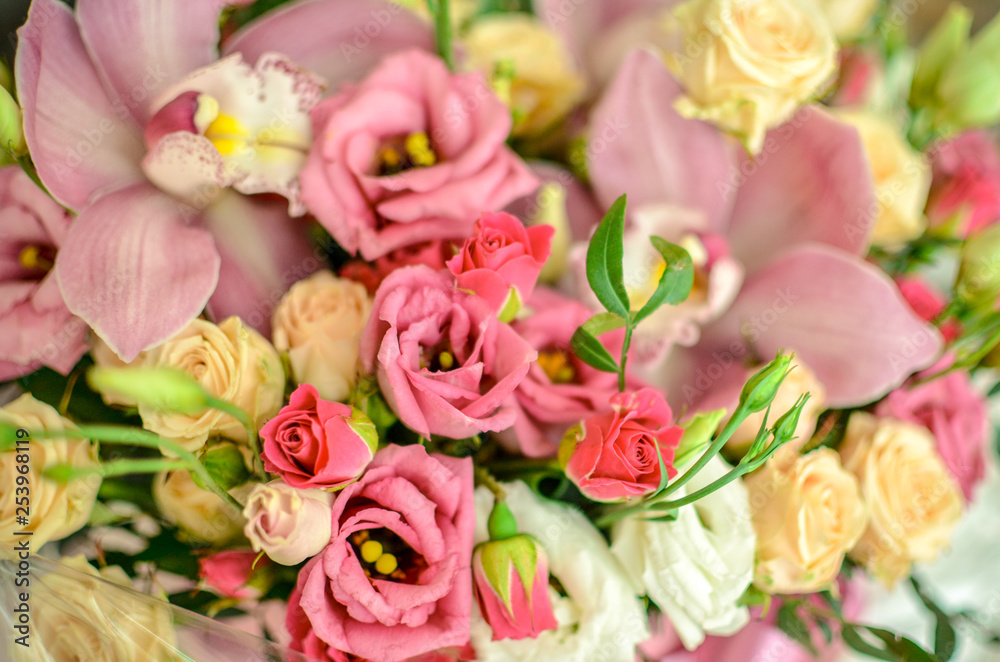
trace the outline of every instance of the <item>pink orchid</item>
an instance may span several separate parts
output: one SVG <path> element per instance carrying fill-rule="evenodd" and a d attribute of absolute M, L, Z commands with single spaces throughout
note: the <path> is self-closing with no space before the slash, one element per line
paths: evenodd
<path fill-rule="evenodd" d="M 75 13 L 58 0 L 35 0 L 20 36 L 15 72 L 24 114 L 25 137 L 43 183 L 57 201 L 78 214 L 62 246 L 55 271 L 67 308 L 87 322 L 126 361 L 175 334 L 206 307 L 214 318 L 236 315 L 266 330 L 272 305 L 286 288 L 320 266 L 306 239 L 304 224 L 288 217 L 302 210 L 297 198 L 297 173 L 312 137 L 307 111 L 319 99 L 320 80 L 300 67 L 307 66 L 333 83 L 363 75 L 374 60 L 395 49 L 431 46 L 430 29 L 387 2 L 324 0 L 297 3 L 256 22 L 231 37 L 219 60 L 219 15 L 225 0 L 79 0 Z M 349 58 L 342 49 L 358 40 L 357 28 L 366 39 L 364 50 Z M 288 202 L 237 195 L 230 188 L 245 194 L 269 192 L 287 196 Z M 365 28 L 373 20 L 380 28 L 377 38 L 366 37 Z"/>
<path fill-rule="evenodd" d="M 779 348 L 794 350 L 827 388 L 829 407 L 867 404 L 902 383 L 911 373 L 931 365 L 941 352 L 942 340 L 937 331 L 914 314 L 888 276 L 865 261 L 875 201 L 869 170 L 857 132 L 815 107 L 806 107 L 789 122 L 769 133 L 762 153 L 755 159 L 737 157 L 727 139 L 706 124 L 682 118 L 671 109 L 681 89 L 655 54 L 637 49 L 630 54 L 591 117 L 592 130 L 611 125 L 623 127 L 617 136 L 590 150 L 588 168 L 598 200 L 607 208 L 617 196 L 627 192 L 631 218 L 668 207 L 687 211 L 670 215 L 680 235 L 690 226 L 689 215 L 693 210 L 705 219 L 699 231 L 724 238 L 732 255 L 747 272 L 739 294 L 721 317 L 701 329 L 699 341 L 692 348 L 674 348 L 666 367 L 654 366 L 655 382 L 666 386 L 674 404 L 697 405 L 710 393 L 734 398 L 747 375 L 743 359 L 772 357 Z"/>

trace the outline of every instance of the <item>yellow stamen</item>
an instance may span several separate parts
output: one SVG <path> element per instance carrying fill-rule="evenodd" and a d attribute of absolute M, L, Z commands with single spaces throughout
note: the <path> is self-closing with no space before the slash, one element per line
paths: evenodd
<path fill-rule="evenodd" d="M 377 572 L 383 575 L 390 575 L 397 569 L 398 565 L 397 559 L 391 554 L 385 553 L 378 558 L 375 564 L 375 568 Z"/>
<path fill-rule="evenodd" d="M 450 353 L 446 351 L 442 351 L 439 355 L 438 359 L 440 367 L 444 370 L 450 370 L 454 365 L 454 357 Z"/>
<path fill-rule="evenodd" d="M 569 361 L 568 355 L 564 352 L 560 351 L 539 352 L 537 361 L 539 365 L 553 383 L 567 383 L 572 382 L 575 377 L 575 371 Z"/>
<path fill-rule="evenodd" d="M 401 157 L 398 151 L 390 147 L 386 147 L 379 153 L 379 162 L 387 169 L 394 169 L 400 166 L 401 161 Z"/>
<path fill-rule="evenodd" d="M 32 245 L 27 245 L 21 252 L 19 256 L 19 262 L 22 267 L 29 269 L 34 269 L 39 267 L 39 261 L 40 251 L 39 247 Z"/>
<path fill-rule="evenodd" d="M 383 546 L 378 541 L 372 540 L 368 540 L 361 545 L 360 550 L 362 558 L 366 563 L 375 563 L 383 554 Z"/>
<path fill-rule="evenodd" d="M 414 166 L 433 166 L 436 162 L 436 155 L 430 145 L 428 134 L 422 132 L 410 134 L 405 140 L 404 147 Z"/>

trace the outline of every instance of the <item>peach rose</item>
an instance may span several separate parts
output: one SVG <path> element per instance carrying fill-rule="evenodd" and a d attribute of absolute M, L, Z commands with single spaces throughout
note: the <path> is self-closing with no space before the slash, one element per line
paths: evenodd
<path fill-rule="evenodd" d="M 754 527 L 757 534 L 757 560 L 754 583 L 766 593 L 807 593 L 827 589 L 835 580 L 847 552 L 853 547 L 864 532 L 868 517 L 856 477 L 844 469 L 836 452 L 828 448 L 822 448 L 784 463 L 771 461 L 744 481 L 749 493 Z"/>
<path fill-rule="evenodd" d="M 295 383 L 308 383 L 315 387 L 322 398 L 333 401 L 344 401 L 355 384 L 359 368 L 359 349 L 361 332 L 367 322 L 371 308 L 371 300 L 364 286 L 356 282 L 336 277 L 329 271 L 321 271 L 291 286 L 272 315 L 272 336 L 276 350 L 288 353 Z"/>
<path fill-rule="evenodd" d="M 196 484 L 187 469 L 157 474 L 153 480 L 152 491 L 155 504 L 163 517 L 193 540 L 219 545 L 231 541 L 240 535 L 245 522 L 240 513 L 214 493 L 201 488 Z"/>
<path fill-rule="evenodd" d="M 949 544 L 952 533 L 962 513 L 963 501 L 961 491 L 936 450 L 934 438 L 929 431 L 919 425 L 890 418 L 878 419 L 866 412 L 855 412 L 849 421 L 841 454 L 846 468 L 857 476 L 871 516 L 869 526 L 849 556 L 867 567 L 870 573 L 889 587 L 908 574 L 914 561 L 932 561 Z"/>

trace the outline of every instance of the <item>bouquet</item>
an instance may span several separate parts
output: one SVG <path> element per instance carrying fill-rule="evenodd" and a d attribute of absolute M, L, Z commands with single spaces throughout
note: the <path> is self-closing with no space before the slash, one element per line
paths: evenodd
<path fill-rule="evenodd" d="M 972 611 L 955 609 L 921 578 L 921 566 L 945 555 L 994 453 L 986 407 L 1000 385 L 1000 164 L 994 128 L 1000 120 L 1000 17 L 973 29 L 974 13 L 955 3 L 929 26 L 911 3 L 867 0 L 409 0 L 76 0 L 32 0 L 0 91 L 0 381 L 0 582 L 3 588 L 4 660 L 566 661 L 836 659 L 847 651 L 872 659 L 926 662 L 953 660 L 973 638 L 998 640 Z M 865 595 L 872 586 L 909 587 L 934 624 L 925 634 L 897 633 L 863 618 Z"/>

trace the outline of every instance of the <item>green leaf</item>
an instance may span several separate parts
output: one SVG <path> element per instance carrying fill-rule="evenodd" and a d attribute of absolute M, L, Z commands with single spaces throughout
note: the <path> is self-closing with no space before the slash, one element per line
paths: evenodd
<path fill-rule="evenodd" d="M 589 284 L 598 299 L 607 310 L 625 317 L 629 315 L 629 299 L 625 289 L 623 268 L 624 248 L 623 243 L 626 196 L 622 195 L 613 204 L 601 222 L 590 241 L 586 258 L 586 273 Z"/>
<path fill-rule="evenodd" d="M 886 660 L 891 662 L 898 659 L 884 648 L 879 648 L 865 640 L 858 631 L 857 627 L 863 628 L 863 626 L 856 626 L 849 624 L 844 624 L 841 631 L 841 636 L 844 642 L 853 650 L 860 653 L 877 659 Z"/>
<path fill-rule="evenodd" d="M 618 364 L 603 345 L 596 337 L 582 326 L 577 328 L 570 340 L 571 348 L 578 357 L 589 365 L 599 370 L 614 373 L 618 371 Z"/>
<path fill-rule="evenodd" d="M 607 312 L 603 312 L 595 315 L 582 325 L 584 329 L 596 337 L 613 330 L 626 326 L 626 319 L 617 313 Z"/>
<path fill-rule="evenodd" d="M 918 644 L 907 638 L 884 629 L 861 625 L 845 623 L 842 630 L 842 636 L 844 640 L 852 649 L 877 659 L 888 660 L 895 662 L 942 662 L 938 657 L 926 651 Z M 880 648 L 861 636 L 861 631 L 867 632 L 882 642 L 885 648 Z"/>
<path fill-rule="evenodd" d="M 779 609 L 777 615 L 777 624 L 780 630 L 811 653 L 815 657 L 819 655 L 812 641 L 809 629 L 805 623 L 799 618 L 795 603 L 785 603 Z"/>
<path fill-rule="evenodd" d="M 911 576 L 911 584 L 918 597 L 924 605 L 935 617 L 935 628 L 934 653 L 942 662 L 946 662 L 953 657 L 956 647 L 956 632 L 951 622 L 951 616 L 938 606 L 924 591 L 915 577 Z"/>
<path fill-rule="evenodd" d="M 650 241 L 665 261 L 664 271 L 653 294 L 643 307 L 635 314 L 634 323 L 638 323 L 647 317 L 664 304 L 676 305 L 686 300 L 690 294 L 694 281 L 694 270 L 691 257 L 685 249 L 656 236 L 651 236 Z"/>

